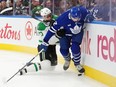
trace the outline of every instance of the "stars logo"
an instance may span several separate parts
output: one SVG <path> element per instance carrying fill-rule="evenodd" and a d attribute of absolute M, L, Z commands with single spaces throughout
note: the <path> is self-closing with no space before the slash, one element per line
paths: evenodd
<path fill-rule="evenodd" d="M 28 21 L 25 26 L 25 35 L 28 40 L 31 40 L 33 35 L 33 27 L 31 22 L 29 21 Z"/>

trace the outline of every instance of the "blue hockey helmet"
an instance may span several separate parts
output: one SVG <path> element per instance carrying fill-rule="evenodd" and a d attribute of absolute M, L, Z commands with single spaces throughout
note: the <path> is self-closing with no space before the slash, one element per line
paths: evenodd
<path fill-rule="evenodd" d="M 79 7 L 75 6 L 76 7 L 71 8 L 70 13 L 71 17 L 74 18 L 81 18 L 81 12 Z"/>

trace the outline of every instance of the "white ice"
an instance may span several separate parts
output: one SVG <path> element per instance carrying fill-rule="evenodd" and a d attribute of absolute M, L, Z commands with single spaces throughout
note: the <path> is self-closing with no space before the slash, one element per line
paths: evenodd
<path fill-rule="evenodd" d="M 80 77 L 74 72 L 70 69 L 66 71 L 63 70 L 62 65 L 63 64 L 58 64 L 55 69 L 54 71 L 42 71 L 42 70 L 37 72 L 29 73 L 25 75 L 21 76 L 18 74 L 12 78 L 12 79 L 7 82 L 8 83 L 3 84 L 3 82 L 4 78 L 6 82 L 11 76 L 12 76 L 20 69 L 31 59 L 36 55 L 32 55 L 23 53 L 7 51 L 0 50 L 0 87 L 109 87 L 105 85 L 90 78 L 86 76 L 80 76 Z M 39 57 L 38 57 L 33 61 L 35 62 L 39 61 Z"/>

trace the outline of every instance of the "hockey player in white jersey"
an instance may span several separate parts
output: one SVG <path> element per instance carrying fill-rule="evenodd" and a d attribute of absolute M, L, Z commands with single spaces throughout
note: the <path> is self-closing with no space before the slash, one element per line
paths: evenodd
<path fill-rule="evenodd" d="M 55 37 L 57 36 L 52 36 L 50 40 L 49 41 L 48 50 L 47 48 L 46 52 L 44 52 L 40 53 L 40 61 L 42 62 L 38 63 L 40 62 L 35 63 L 31 63 L 27 64 L 27 67 L 25 68 L 21 71 L 20 70 L 20 75 L 24 75 L 22 74 L 30 72 L 35 72 L 39 70 L 50 70 L 52 69 L 51 66 L 56 66 L 57 64 L 57 59 L 56 48 L 56 44 L 58 40 L 59 39 Z M 39 40 L 37 50 L 38 48 L 38 53 L 40 50 L 40 45 L 42 44 L 44 36 L 45 36 L 48 30 L 52 25 L 55 20 L 56 20 L 58 16 L 56 15 L 52 15 L 51 10 L 47 8 L 44 8 L 40 10 L 40 14 L 42 17 L 43 21 L 40 21 L 40 22 L 37 27 L 37 33 Z"/>
<path fill-rule="evenodd" d="M 55 21 L 53 25 L 48 31 L 44 39 L 44 41 L 42 45 L 40 46 L 42 50 L 43 48 L 45 52 L 46 51 L 48 47 L 49 46 L 47 46 L 51 37 L 55 35 L 57 31 L 61 28 L 66 31 L 64 36 L 60 38 L 60 51 L 62 55 L 64 58 L 65 62 L 63 68 L 65 70 L 67 70 L 69 68 L 71 60 L 72 59 L 72 62 L 73 60 L 75 66 L 80 73 L 84 73 L 85 71 L 85 70 L 80 63 L 81 59 L 81 56 L 80 45 L 82 41 L 84 30 L 84 24 L 86 20 L 86 22 L 90 22 L 94 19 L 92 15 L 88 12 L 86 8 L 82 6 L 75 6 L 68 10 L 58 17 L 56 21 Z M 71 53 L 70 53 L 69 49 L 71 48 Z M 71 54 L 72 54 L 73 58 L 71 58 Z"/>

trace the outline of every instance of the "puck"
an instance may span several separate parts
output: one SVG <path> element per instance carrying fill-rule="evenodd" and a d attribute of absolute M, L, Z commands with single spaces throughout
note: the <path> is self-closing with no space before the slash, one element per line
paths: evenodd
<path fill-rule="evenodd" d="M 82 74 L 78 74 L 78 76 L 82 76 Z"/>

